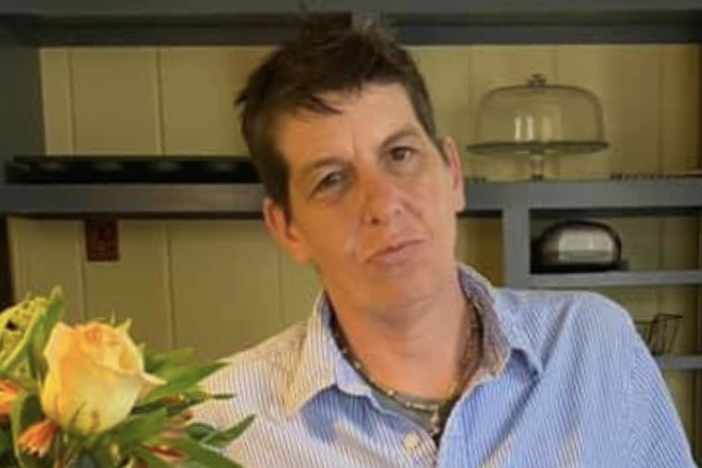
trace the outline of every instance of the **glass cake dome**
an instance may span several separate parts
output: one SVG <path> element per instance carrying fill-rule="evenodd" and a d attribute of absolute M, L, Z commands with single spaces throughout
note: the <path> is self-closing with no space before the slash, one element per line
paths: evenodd
<path fill-rule="evenodd" d="M 547 84 L 544 75 L 535 74 L 523 85 L 497 88 L 486 94 L 479 103 L 476 122 L 476 142 L 467 146 L 470 152 L 481 155 L 498 156 L 527 157 L 531 162 L 531 178 L 543 179 L 543 162 L 545 157 L 593 153 L 607 148 L 608 144 L 605 140 L 602 108 L 598 99 L 593 93 L 579 87 Z"/>

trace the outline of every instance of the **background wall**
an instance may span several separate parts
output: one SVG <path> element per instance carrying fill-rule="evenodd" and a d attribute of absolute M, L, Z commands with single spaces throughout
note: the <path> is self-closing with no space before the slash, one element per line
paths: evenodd
<path fill-rule="evenodd" d="M 135 318 L 134 334 L 157 347 L 195 346 L 202 356 L 214 357 L 240 350 L 307 316 L 318 285 L 312 272 L 289 261 L 268 238 L 261 221 L 175 221 L 119 220 L 121 260 L 112 264 L 86 262 L 82 222 L 11 219 L 10 230 L 15 297 L 21 298 L 26 292 L 45 293 L 53 284 L 63 284 L 72 320 L 116 314 Z M 665 172 L 699 167 L 700 105 L 700 52 L 698 46 L 535 46 L 425 47 L 412 49 L 429 83 L 441 132 L 455 136 L 461 148 L 472 141 L 474 116 L 479 98 L 493 87 L 523 83 L 532 73 L 544 73 L 549 81 L 586 87 L 603 99 L 610 150 L 599 154 L 564 159 L 546 166 L 549 175 L 567 178 L 605 177 L 612 172 Z M 232 105 L 236 90 L 268 49 L 259 47 L 99 48 L 42 49 L 41 58 L 46 145 L 49 154 L 246 154 Z M 606 219 L 623 237 L 625 254 L 633 269 L 694 268 L 699 260 L 699 222 L 694 219 L 625 219 Z M 661 311 L 685 316 L 675 352 L 695 352 L 697 339 L 697 293 L 693 287 L 602 289 L 629 309 L 634 317 L 646 319 Z M 499 220 L 461 220 L 457 257 L 477 267 L 498 285 L 502 282 L 501 231 Z M 471 158 L 465 155 L 465 175 L 505 180 L 527 177 L 528 165 L 521 161 Z M 666 376 L 688 432 L 694 431 L 694 387 L 692 374 L 668 372 Z"/>

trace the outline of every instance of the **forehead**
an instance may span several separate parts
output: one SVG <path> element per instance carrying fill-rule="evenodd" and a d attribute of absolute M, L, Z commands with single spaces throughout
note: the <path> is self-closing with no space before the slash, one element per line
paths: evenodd
<path fill-rule="evenodd" d="M 350 154 L 359 149 L 382 144 L 385 138 L 403 128 L 416 128 L 418 132 L 424 134 L 405 89 L 399 84 L 374 84 L 365 86 L 359 91 L 329 93 L 320 97 L 338 113 L 319 113 L 304 109 L 285 114 L 279 118 L 275 131 L 276 144 L 291 169 L 317 158 L 339 157 Z"/>

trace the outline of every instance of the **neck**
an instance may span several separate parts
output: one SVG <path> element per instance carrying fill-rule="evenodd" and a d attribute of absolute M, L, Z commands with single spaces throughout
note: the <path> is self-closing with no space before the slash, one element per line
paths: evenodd
<path fill-rule="evenodd" d="M 447 398 L 464 372 L 467 360 L 478 360 L 478 353 L 468 351 L 477 349 L 469 342 L 481 339 L 478 333 L 471 333 L 479 319 L 473 305 L 467 302 L 458 281 L 433 298 L 420 300 L 394 309 L 386 307 L 383 311 L 364 311 L 336 308 L 337 324 L 352 355 L 361 362 L 366 372 L 376 381 L 386 387 L 404 393 L 427 398 Z"/>

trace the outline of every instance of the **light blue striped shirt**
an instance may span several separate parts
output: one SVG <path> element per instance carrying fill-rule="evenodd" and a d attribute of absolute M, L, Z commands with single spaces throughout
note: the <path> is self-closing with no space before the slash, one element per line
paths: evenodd
<path fill-rule="evenodd" d="M 210 391 L 237 394 L 233 400 L 212 402 L 201 407 L 196 418 L 223 428 L 253 413 L 258 417 L 246 433 L 227 448 L 227 454 L 247 468 L 318 467 L 340 468 L 371 467 L 547 467 L 634 467 L 677 468 L 695 466 L 678 417 L 657 366 L 636 333 L 629 315 L 615 303 L 595 293 L 527 291 L 494 288 L 471 268 L 460 265 L 459 272 L 464 292 L 477 306 L 484 325 L 484 355 L 480 369 L 453 409 L 438 448 L 428 433 L 407 417 L 392 413 L 377 403 L 372 390 L 340 354 L 328 326 L 331 311 L 325 295 L 321 295 L 307 324 L 299 324 L 256 347 L 233 357 L 230 366 L 207 381 Z"/>

